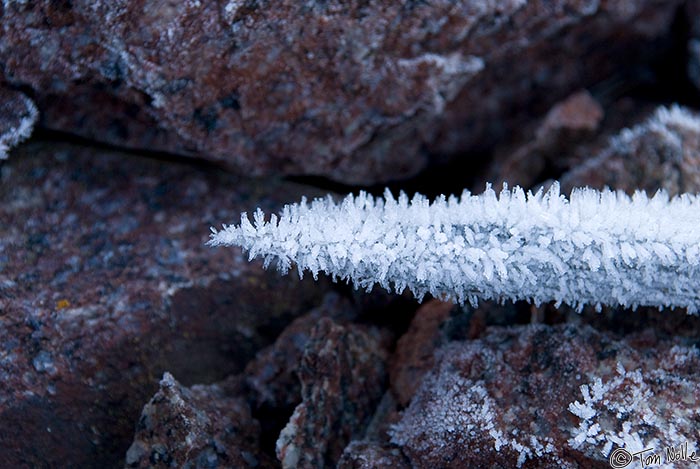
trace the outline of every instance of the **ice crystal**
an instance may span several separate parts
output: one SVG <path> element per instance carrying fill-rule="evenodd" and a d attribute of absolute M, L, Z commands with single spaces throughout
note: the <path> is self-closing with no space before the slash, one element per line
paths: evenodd
<path fill-rule="evenodd" d="M 7 159 L 9 150 L 30 136 L 39 115 L 38 110 L 33 102 L 27 97 L 20 93 L 4 91 L 0 97 L 0 131 L 0 160 Z"/>
<path fill-rule="evenodd" d="M 375 198 L 363 192 L 356 196 L 349 195 L 339 205 L 330 197 L 285 206 L 279 216 L 272 215 L 268 221 L 260 208 L 254 214 L 252 223 L 244 212 L 239 226 L 224 226 L 220 232 L 213 228 L 209 245 L 238 245 L 249 252 L 249 259 L 262 257 L 266 268 L 273 260 L 284 273 L 295 263 L 301 277 L 307 269 L 316 279 L 319 271 L 368 289 L 375 284 L 400 292 L 407 288 L 421 300 L 427 293 L 439 298 L 475 304 L 478 299 L 515 300 L 526 299 L 538 304 L 549 301 L 564 302 L 580 309 L 584 304 L 636 306 L 685 307 L 693 314 L 700 303 L 700 198 L 686 194 L 671 199 L 663 190 L 651 197 L 640 191 L 631 197 L 621 192 L 575 189 L 568 200 L 555 183 L 548 192 L 526 193 L 521 188 L 508 189 L 506 184 L 498 195 L 489 185 L 482 195 L 441 196 L 433 202 L 418 194 L 410 200 L 403 192 L 396 198 L 387 190 L 382 198 Z"/>
<path fill-rule="evenodd" d="M 575 449 L 583 451 L 592 456 L 598 451 L 604 457 L 609 457 L 614 447 L 624 448 L 631 454 L 651 449 L 661 454 L 665 449 L 688 443 L 688 453 L 697 452 L 696 442 L 700 434 L 695 423 L 700 415 L 700 411 L 695 405 L 697 394 L 695 384 L 677 373 L 660 368 L 650 369 L 644 375 L 640 370 L 628 371 L 618 363 L 617 375 L 604 381 L 599 378 L 580 387 L 583 402 L 575 401 L 569 405 L 569 411 L 581 420 L 578 427 L 573 430 L 569 444 Z M 671 356 L 675 360 L 697 360 L 697 350 L 675 347 L 671 351 Z M 665 366 L 673 367 L 675 363 L 669 363 Z M 675 467 L 672 463 L 663 467 Z"/>

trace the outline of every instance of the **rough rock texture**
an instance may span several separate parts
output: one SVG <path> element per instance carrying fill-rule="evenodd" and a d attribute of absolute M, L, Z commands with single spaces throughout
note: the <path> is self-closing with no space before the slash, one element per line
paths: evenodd
<path fill-rule="evenodd" d="M 563 167 L 567 162 L 567 155 L 579 144 L 592 138 L 600 128 L 604 113 L 602 107 L 588 91 L 580 90 L 553 106 L 542 119 L 523 130 L 523 142 L 516 143 L 510 142 L 498 150 L 481 185 L 485 182 L 493 183 L 496 188 L 506 182 L 512 186 L 531 187 L 548 168 Z"/>
<path fill-rule="evenodd" d="M 408 469 L 411 467 L 403 456 L 398 448 L 387 448 L 375 443 L 360 441 L 353 441 L 345 450 L 337 466 L 338 469 L 381 469 L 385 468 L 402 469 Z"/>
<path fill-rule="evenodd" d="M 475 0 L 424 2 L 255 2 L 145 1 L 141 0 L 44 2 L 4 2 L 0 12 L 0 81 L 30 90 L 41 111 L 44 126 L 112 143 L 206 157 L 252 173 L 318 174 L 345 182 L 367 184 L 412 175 L 425 166 L 432 155 L 453 155 L 486 148 L 509 136 L 561 98 L 665 50 L 655 48 L 654 40 L 668 33 L 675 11 L 682 1 L 640 0 L 602 3 L 596 0 L 513 0 L 498 2 Z"/>
<path fill-rule="evenodd" d="M 0 87 L 0 160 L 6 159 L 8 150 L 29 137 L 38 118 L 38 111 L 35 105 L 27 96 L 20 92 Z"/>
<path fill-rule="evenodd" d="M 246 385 L 250 388 L 254 402 L 257 407 L 267 406 L 272 409 L 294 407 L 301 402 L 301 384 L 297 375 L 301 364 L 303 355 L 315 331 L 316 324 L 323 318 L 330 318 L 339 323 L 348 323 L 357 313 L 347 300 L 334 293 L 330 293 L 324 299 L 323 303 L 309 312 L 291 322 L 282 332 L 273 344 L 260 351 L 247 365 L 244 373 Z"/>
<path fill-rule="evenodd" d="M 158 378 L 168 369 L 184 384 L 212 382 L 241 371 L 260 348 L 271 343 L 288 322 L 320 301 L 325 284 L 264 271 L 258 263 L 249 264 L 237 249 L 211 249 L 204 245 L 209 225 L 237 219 L 241 211 L 260 205 L 277 210 L 281 202 L 312 193 L 300 186 L 272 181 L 245 181 L 207 169 L 61 144 L 40 142 L 22 146 L 0 168 L 0 448 L 3 467 L 33 466 L 114 467 L 122 462 L 140 409 L 155 390 Z"/>
<path fill-rule="evenodd" d="M 434 366 L 434 351 L 445 339 L 440 328 L 445 322 L 456 305 L 436 300 L 430 300 L 421 306 L 416 313 L 408 330 L 398 341 L 395 352 L 392 356 L 390 374 L 391 388 L 397 398 L 398 403 L 403 406 L 407 405 L 422 381 L 423 376 Z"/>
<path fill-rule="evenodd" d="M 629 448 L 700 443 L 698 317 L 675 311 L 605 309 L 578 314 L 565 307 L 483 303 L 476 309 L 430 301 L 419 308 L 405 298 L 392 305 L 385 293 L 371 295 L 278 275 L 244 259 L 238 250 L 205 248 L 208 225 L 231 222 L 257 206 L 274 213 L 282 203 L 322 194 L 306 187 L 221 174 L 222 166 L 250 174 L 320 175 L 347 183 L 367 185 L 413 175 L 429 164 L 439 190 L 452 177 L 463 187 L 477 178 L 469 171 L 440 172 L 444 162 L 490 165 L 488 180 L 533 185 L 564 173 L 564 189 L 585 184 L 634 190 L 700 191 L 700 119 L 695 111 L 657 105 L 678 100 L 696 108 L 699 94 L 679 78 L 656 76 L 655 57 L 668 57 L 666 74 L 685 76 L 700 89 L 700 1 L 513 0 L 300 2 L 164 0 L 20 1 L 0 2 L 0 158 L 35 125 L 123 147 L 163 151 L 199 159 L 197 166 L 121 153 L 37 140 L 14 149 L 11 160 L 0 162 L 0 467 L 179 467 L 334 467 L 346 468 L 527 467 L 609 467 L 606 457 L 622 444 Z M 39 138 L 69 138 L 62 134 L 41 132 Z"/>
<path fill-rule="evenodd" d="M 218 384 L 184 387 L 174 379 L 171 374 L 165 373 L 160 383 L 160 389 L 143 409 L 136 431 L 135 440 L 126 454 L 126 468 L 166 468 L 170 467 L 187 468 L 270 468 L 275 466 L 271 460 L 259 451 L 259 428 L 245 400 L 235 395 L 236 382 L 228 383 L 229 387 Z"/>
<path fill-rule="evenodd" d="M 599 154 L 564 174 L 560 180 L 563 192 L 569 192 L 574 186 L 589 186 L 600 189 L 605 186 L 630 192 L 638 189 L 653 193 L 662 188 L 673 195 L 688 192 L 692 193 L 700 191 L 700 115 L 687 109 L 676 106 L 658 108 L 654 114 L 643 122 L 626 129 L 609 139 L 608 145 Z"/>
<path fill-rule="evenodd" d="M 401 447 L 413 467 L 609 467 L 606 457 L 615 445 L 606 442 L 634 441 L 654 446 L 661 452 L 666 444 L 678 445 L 684 441 L 696 442 L 700 436 L 696 404 L 700 395 L 696 370 L 700 357 L 695 347 L 683 345 L 679 340 L 659 341 L 652 330 L 620 340 L 586 326 L 563 325 L 554 327 L 539 325 L 489 329 L 480 340 L 451 343 L 441 349 L 436 367 L 425 379 L 419 391 L 392 432 L 392 441 Z"/>
<path fill-rule="evenodd" d="M 689 0 L 686 4 L 686 16 L 690 24 L 690 33 L 687 46 L 688 61 L 687 70 L 688 76 L 693 84 L 700 90 L 700 1 L 696 0 Z"/>
<path fill-rule="evenodd" d="M 273 455 L 276 442 L 280 432 L 288 422 L 295 409 L 302 401 L 302 386 L 298 375 L 304 353 L 313 336 L 316 325 L 321 318 L 328 317 L 340 324 L 346 324 L 357 315 L 357 310 L 348 300 L 335 293 L 329 293 L 320 305 L 309 312 L 291 322 L 278 337 L 273 344 L 261 350 L 247 365 L 242 378 L 248 389 L 247 393 L 252 410 L 260 422 L 262 431 L 261 444 L 265 451 Z"/>
<path fill-rule="evenodd" d="M 629 193 L 639 189 L 652 193 L 661 188 L 672 194 L 700 191 L 700 173 L 698 169 L 700 149 L 700 116 L 695 110 L 677 105 L 653 107 L 646 103 L 625 98 L 606 107 L 603 123 L 603 109 L 585 90 L 570 97 L 550 110 L 546 118 L 530 127 L 523 138 L 510 144 L 499 150 L 487 170 L 475 185 L 481 190 L 485 182 L 507 183 L 528 188 L 537 188 L 539 183 L 547 187 L 554 177 L 560 181 L 562 192 L 567 194 L 575 187 L 589 186 L 600 189 L 607 187 L 624 190 Z"/>
<path fill-rule="evenodd" d="M 530 306 L 532 313 L 524 316 L 513 303 L 501 305 L 491 301 L 482 301 L 476 309 L 467 305 L 461 306 L 433 299 L 424 303 L 416 312 L 408 329 L 398 340 L 390 361 L 390 388 L 399 408 L 405 408 L 410 402 L 423 381 L 424 376 L 435 367 L 436 351 L 451 341 L 460 340 L 475 339 L 483 335 L 490 325 L 513 325 L 521 323 L 542 322 L 541 318 L 533 315 L 537 308 Z M 580 320 L 580 315 L 571 310 L 573 317 Z M 386 419 L 392 419 L 392 415 L 386 415 Z"/>
<path fill-rule="evenodd" d="M 319 468 L 333 466 L 340 458 L 346 445 L 353 439 L 361 437 L 384 390 L 386 383 L 386 362 L 388 354 L 386 340 L 378 330 L 356 325 L 342 326 L 327 318 L 322 318 L 318 322 L 304 352 L 298 372 L 302 387 L 302 403 L 297 406 L 287 425 L 282 431 L 277 442 L 277 455 L 284 468 Z"/>

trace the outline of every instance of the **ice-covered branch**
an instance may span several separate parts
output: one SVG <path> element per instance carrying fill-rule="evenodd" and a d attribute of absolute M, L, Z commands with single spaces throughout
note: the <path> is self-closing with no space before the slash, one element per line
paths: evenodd
<path fill-rule="evenodd" d="M 534 194 L 506 187 L 498 194 L 488 186 L 481 196 L 464 192 L 461 197 L 439 198 L 432 203 L 418 194 L 410 200 L 403 192 L 396 200 L 387 189 L 383 199 L 360 193 L 337 204 L 329 197 L 285 206 L 280 214 L 267 221 L 259 208 L 254 215 L 252 224 L 244 213 L 238 226 L 224 226 L 221 232 L 213 229 L 209 245 L 237 245 L 248 251 L 251 259 L 262 256 L 267 267 L 273 260 L 284 273 L 295 263 L 301 275 L 307 269 L 316 277 L 319 271 L 369 289 L 374 283 L 400 292 L 407 288 L 421 299 L 427 292 L 437 297 L 474 304 L 479 299 L 515 300 L 526 299 L 537 304 L 550 301 L 564 302 L 580 309 L 584 304 L 636 306 L 685 307 L 694 314 L 700 304 L 700 198 L 688 194 L 670 199 L 663 191 L 650 198 L 641 191 L 630 197 L 621 192 L 576 189 L 567 201 L 556 184 L 548 191 Z"/>

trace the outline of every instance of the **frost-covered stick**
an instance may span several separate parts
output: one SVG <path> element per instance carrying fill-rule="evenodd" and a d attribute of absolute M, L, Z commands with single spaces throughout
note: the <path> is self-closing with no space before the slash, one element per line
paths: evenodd
<path fill-rule="evenodd" d="M 273 260 L 284 273 L 295 263 L 300 274 L 309 269 L 315 278 L 320 270 L 337 279 L 350 280 L 357 286 L 371 288 L 375 283 L 401 293 L 406 287 L 420 299 L 427 293 L 440 298 L 475 304 L 478 299 L 529 300 L 537 304 L 550 301 L 565 302 L 580 310 L 584 304 L 631 306 L 685 307 L 694 314 L 700 304 L 700 197 L 687 194 L 671 199 L 663 191 L 650 198 L 640 191 L 631 197 L 619 192 L 576 189 L 568 201 L 554 184 L 548 192 L 526 193 L 520 188 L 509 190 L 505 184 L 499 196 L 489 185 L 481 196 L 464 192 L 461 197 L 439 198 L 431 203 L 421 194 L 409 199 L 403 192 L 396 200 L 387 189 L 383 199 L 360 193 L 337 204 L 329 197 L 285 206 L 279 216 L 272 215 L 268 222 L 260 208 L 255 212 L 252 225 L 244 212 L 239 226 L 224 226 L 220 232 L 213 228 L 209 245 L 238 245 L 249 252 L 249 258 L 264 257 L 266 268 Z"/>

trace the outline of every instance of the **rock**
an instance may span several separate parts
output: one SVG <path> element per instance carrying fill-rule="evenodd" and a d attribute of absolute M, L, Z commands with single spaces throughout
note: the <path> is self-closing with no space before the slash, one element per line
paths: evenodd
<path fill-rule="evenodd" d="M 319 306 L 292 321 L 277 338 L 275 343 L 261 350 L 254 359 L 249 362 L 245 370 L 245 381 L 252 392 L 252 397 L 257 407 L 266 406 L 272 409 L 294 407 L 301 402 L 301 384 L 297 375 L 304 352 L 312 339 L 317 323 L 323 318 L 330 318 L 339 323 L 348 323 L 356 314 L 353 307 L 347 300 L 335 293 L 329 293 Z"/>
<path fill-rule="evenodd" d="M 28 137 L 29 137 L 38 118 L 38 111 L 32 100 L 20 92 L 0 87 L 0 160 L 7 158 L 7 152 L 13 147 Z"/>
<path fill-rule="evenodd" d="M 434 364 L 434 352 L 445 340 L 445 336 L 441 332 L 441 327 L 447 320 L 451 311 L 455 308 L 455 304 L 434 300 L 430 300 L 422 305 L 417 311 L 407 332 L 398 340 L 395 353 L 392 355 L 390 373 L 391 388 L 400 406 L 406 406 L 409 402 L 422 381 L 424 374 L 431 370 Z"/>
<path fill-rule="evenodd" d="M 497 188 L 505 182 L 512 186 L 518 185 L 527 188 L 531 187 L 547 169 L 565 164 L 565 155 L 579 144 L 593 137 L 599 129 L 604 113 L 600 104 L 585 90 L 580 90 L 553 106 L 546 115 L 524 138 L 524 142 L 515 143 L 511 142 L 497 152 L 484 182 L 492 182 Z"/>
<path fill-rule="evenodd" d="M 304 352 L 298 373 L 302 386 L 302 402 L 296 408 L 288 423 L 282 431 L 277 442 L 277 455 L 284 468 L 301 467 L 308 468 L 333 466 L 340 458 L 346 445 L 352 440 L 361 437 L 385 389 L 388 352 L 388 345 L 377 329 L 354 325 L 342 326 L 327 318 L 322 318 L 318 322 Z"/>
<path fill-rule="evenodd" d="M 435 367 L 435 353 L 443 346 L 451 341 L 480 338 L 493 325 L 506 325 L 525 324 L 536 321 L 533 317 L 536 307 L 525 302 L 499 304 L 493 301 L 481 301 L 476 308 L 466 305 L 458 305 L 433 299 L 423 303 L 416 312 L 408 329 L 398 340 L 390 361 L 390 388 L 397 401 L 397 408 L 403 408 L 407 406 L 420 386 L 425 375 Z M 576 319 L 581 316 L 571 311 Z"/>
<path fill-rule="evenodd" d="M 37 142 L 20 147 L 0 168 L 0 441 L 3 466 L 113 466 L 124 457 L 141 407 L 155 391 L 161 374 L 168 369 L 185 385 L 214 382 L 241 371 L 262 347 L 269 345 L 292 319 L 320 302 L 327 284 L 264 271 L 258 263 L 251 263 L 236 249 L 215 249 L 204 246 L 209 225 L 238 220 L 240 212 L 260 205 L 276 211 L 283 202 L 317 194 L 301 186 L 277 181 L 246 181 L 208 169 L 53 142 Z"/>
<path fill-rule="evenodd" d="M 511 136 L 566 96 L 664 52 L 653 40 L 669 34 L 674 14 L 683 1 L 637 0 L 622 3 L 581 0 L 484 2 L 480 0 L 422 2 L 281 2 L 184 2 L 129 0 L 56 2 L 47 0 L 32 2 L 4 2 L 0 19 L 0 81 L 31 91 L 42 113 L 43 126 L 118 145 L 159 150 L 210 159 L 251 174 L 318 175 L 351 184 L 368 184 L 413 176 L 431 162 L 485 150 Z"/>
<path fill-rule="evenodd" d="M 353 441 L 345 450 L 337 466 L 340 469 L 407 469 L 411 467 L 406 461 L 397 448 L 387 448 L 375 443 L 367 442 Z"/>
<path fill-rule="evenodd" d="M 136 431 L 135 439 L 126 454 L 126 468 L 167 468 L 172 467 L 195 468 L 272 468 L 276 465 L 259 451 L 258 441 L 260 430 L 257 423 L 252 417 L 247 402 L 239 396 L 229 394 L 230 390 L 219 384 L 185 387 L 176 381 L 171 374 L 165 373 L 160 383 L 160 389 L 143 409 Z"/>
<path fill-rule="evenodd" d="M 261 445 L 269 454 L 274 455 L 276 441 L 281 431 L 288 422 L 294 410 L 302 402 L 302 387 L 298 375 L 304 352 L 312 338 L 318 321 L 325 317 L 331 318 L 340 324 L 346 324 L 357 315 L 355 309 L 348 300 L 334 293 L 329 293 L 320 305 L 291 322 L 276 339 L 274 343 L 258 352 L 254 359 L 250 361 L 246 367 L 242 378 L 247 386 L 249 399 L 255 416 L 259 419 L 262 430 Z"/>
<path fill-rule="evenodd" d="M 700 117 L 690 110 L 677 106 L 658 108 L 654 114 L 643 122 L 620 132 L 608 140 L 608 145 L 599 154 L 564 174 L 561 179 L 562 192 L 567 193 L 575 186 L 589 186 L 600 189 L 606 186 L 631 193 L 636 190 L 645 190 L 652 195 L 659 189 L 664 189 L 672 195 L 688 192 L 693 193 L 700 191 Z"/>
<path fill-rule="evenodd" d="M 435 368 L 424 380 L 417 394 L 392 432 L 392 440 L 409 459 L 411 467 L 609 467 L 607 458 L 615 447 L 623 446 L 634 452 L 638 444 L 650 446 L 661 454 L 665 445 L 677 446 L 688 440 L 692 446 L 700 433 L 695 404 L 700 396 L 695 370 L 700 359 L 697 349 L 679 339 L 659 340 L 652 330 L 618 339 L 589 327 L 568 324 L 553 327 L 544 325 L 493 327 L 479 340 L 450 343 L 441 349 Z"/>
<path fill-rule="evenodd" d="M 350 442 L 345 448 L 337 466 L 338 468 L 363 467 L 369 468 L 394 467 L 399 468 L 410 467 L 407 459 L 402 453 L 399 448 L 391 444 L 389 435 L 391 427 L 400 421 L 399 405 L 389 389 L 384 394 L 376 408 L 371 420 L 367 426 L 361 439 L 356 439 Z"/>
<path fill-rule="evenodd" d="M 597 131 L 604 116 L 604 112 L 599 103 L 584 89 L 573 94 L 563 101 L 554 106 L 546 115 L 541 125 L 536 132 L 537 141 L 555 143 L 558 138 L 570 138 L 567 134 L 585 133 Z"/>

